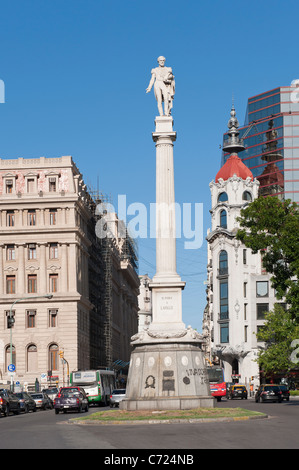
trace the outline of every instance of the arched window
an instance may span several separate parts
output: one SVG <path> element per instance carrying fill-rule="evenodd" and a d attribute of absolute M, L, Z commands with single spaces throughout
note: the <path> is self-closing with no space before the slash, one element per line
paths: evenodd
<path fill-rule="evenodd" d="M 218 198 L 218 202 L 227 202 L 228 200 L 228 196 L 226 192 L 223 192 L 219 194 Z"/>
<path fill-rule="evenodd" d="M 225 228 L 227 228 L 227 214 L 226 210 L 222 209 L 220 212 L 220 227 Z"/>
<path fill-rule="evenodd" d="M 226 251 L 225 250 L 221 250 L 219 256 L 219 275 L 224 275 L 228 274 L 228 256 Z"/>
<path fill-rule="evenodd" d="M 49 348 L 49 370 L 54 371 L 58 371 L 59 369 L 59 360 L 58 362 L 59 354 L 59 349 L 57 344 L 51 344 Z"/>
<path fill-rule="evenodd" d="M 12 364 L 16 365 L 16 351 L 14 346 L 12 346 L 12 356 L 11 354 L 11 350 L 10 345 L 6 347 L 5 352 L 6 372 L 9 365 Z"/>
<path fill-rule="evenodd" d="M 244 201 L 248 201 L 251 202 L 252 200 L 252 196 L 250 192 L 248 191 L 244 191 L 242 197 L 242 198 Z"/>
<path fill-rule="evenodd" d="M 27 351 L 27 372 L 30 372 L 35 371 L 38 369 L 37 356 L 37 348 L 35 344 L 32 344 L 28 346 Z"/>

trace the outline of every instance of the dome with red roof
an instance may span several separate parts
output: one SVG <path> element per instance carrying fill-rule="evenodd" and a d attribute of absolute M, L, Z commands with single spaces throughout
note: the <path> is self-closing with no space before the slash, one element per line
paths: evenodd
<path fill-rule="evenodd" d="M 217 183 L 221 177 L 223 180 L 227 180 L 231 177 L 235 175 L 245 180 L 249 177 L 253 180 L 253 175 L 249 168 L 246 166 L 238 156 L 239 155 L 232 153 L 226 162 L 218 172 L 216 176 L 215 181 Z"/>

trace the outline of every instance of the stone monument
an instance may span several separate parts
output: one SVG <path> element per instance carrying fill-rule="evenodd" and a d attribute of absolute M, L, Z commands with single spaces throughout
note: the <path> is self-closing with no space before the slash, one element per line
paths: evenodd
<path fill-rule="evenodd" d="M 152 292 L 152 324 L 131 338 L 132 351 L 128 377 L 126 397 L 120 404 L 121 409 L 136 410 L 190 409 L 200 407 L 214 407 L 215 399 L 211 397 L 209 382 L 202 350 L 203 336 L 190 327 L 186 328 L 182 320 L 182 291 L 185 285 L 176 271 L 176 244 L 173 146 L 177 136 L 173 129 L 173 119 L 170 114 L 174 92 L 174 78 L 171 68 L 165 66 L 165 57 L 158 57 L 159 67 L 152 69 L 152 77 L 147 92 L 154 86 L 160 116 L 155 118 L 155 131 L 152 135 L 156 146 L 156 273 L 150 285 Z M 161 105 L 164 101 L 164 113 Z"/>

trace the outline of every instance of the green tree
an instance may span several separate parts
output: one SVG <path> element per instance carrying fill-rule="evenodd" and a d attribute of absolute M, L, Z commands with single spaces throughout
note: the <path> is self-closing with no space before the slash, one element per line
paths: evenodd
<path fill-rule="evenodd" d="M 271 278 L 272 285 L 276 290 L 276 295 L 278 299 L 284 298 L 287 302 L 290 315 L 299 324 L 299 287 L 298 283 L 299 275 L 299 217 L 298 206 L 290 200 L 281 201 L 276 197 L 260 197 L 252 202 L 249 206 L 242 210 L 239 218 L 240 228 L 237 233 L 237 238 L 255 253 L 261 252 L 263 261 L 263 265 L 267 272 L 273 275 Z"/>
<path fill-rule="evenodd" d="M 258 356 L 258 362 L 260 369 L 265 371 L 267 373 L 274 373 L 281 370 L 288 371 L 296 366 L 299 361 L 294 353 L 294 348 L 293 341 L 299 338 L 299 324 L 291 317 L 290 313 L 283 308 L 279 304 L 275 304 L 273 312 L 267 312 L 265 315 L 265 323 L 263 327 L 259 329 L 257 336 L 258 340 L 265 342 L 265 349 L 260 349 Z"/>

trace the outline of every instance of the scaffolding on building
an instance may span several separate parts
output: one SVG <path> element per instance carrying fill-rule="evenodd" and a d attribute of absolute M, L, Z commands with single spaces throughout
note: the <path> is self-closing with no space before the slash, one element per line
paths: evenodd
<path fill-rule="evenodd" d="M 98 262 L 98 269 L 91 274 L 91 276 L 98 276 L 98 294 L 95 299 L 90 299 L 93 304 L 95 300 L 97 304 L 96 312 L 99 322 L 98 326 L 99 328 L 97 342 L 101 337 L 99 352 L 95 361 L 98 364 L 106 364 L 109 368 L 113 368 L 113 339 L 112 334 L 113 304 L 113 257 L 116 256 L 121 260 L 127 260 L 138 275 L 138 258 L 137 245 L 134 239 L 129 234 L 126 226 L 122 232 L 122 237 L 119 239 L 116 231 L 114 237 L 109 236 L 101 237 L 97 237 L 96 246 L 98 258 L 92 260 L 91 264 Z M 88 204 L 93 217 L 93 226 L 95 227 L 99 220 L 106 216 L 105 207 L 112 207 L 112 200 L 110 196 L 105 195 L 98 190 L 88 187 Z M 117 226 L 123 223 L 117 219 L 116 213 Z M 94 278 L 93 282 L 97 282 Z"/>

